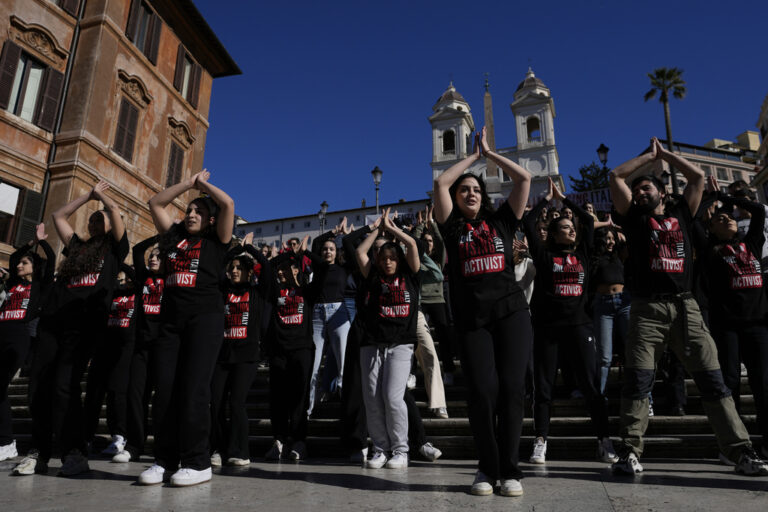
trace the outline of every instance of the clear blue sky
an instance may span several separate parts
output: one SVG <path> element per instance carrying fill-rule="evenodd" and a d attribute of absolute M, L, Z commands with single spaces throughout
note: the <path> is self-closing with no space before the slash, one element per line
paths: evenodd
<path fill-rule="evenodd" d="M 664 136 L 663 109 L 656 99 L 645 103 L 642 96 L 650 88 L 646 73 L 657 67 L 681 67 L 689 89 L 686 99 L 671 104 L 673 136 L 676 141 L 702 144 L 713 138 L 733 139 L 744 130 L 753 130 L 768 88 L 766 29 L 768 2 L 672 1 L 662 4 L 634 1 L 464 2 L 450 1 L 275 1 L 195 0 L 197 6 L 242 70 L 244 75 L 214 80 L 205 165 L 213 172 L 212 181 L 234 196 L 239 214 L 250 221 L 314 213 L 324 199 L 333 210 L 359 207 L 362 198 L 373 204 L 374 190 L 370 170 L 377 165 L 384 171 L 381 202 L 421 199 L 430 188 L 431 132 L 428 120 L 432 106 L 451 80 L 470 104 L 477 127 L 483 124 L 482 103 L 484 72 L 490 73 L 498 148 L 515 144 L 514 120 L 508 106 L 529 65 L 551 90 L 556 107 L 555 132 L 562 174 L 575 173 L 580 166 L 597 159 L 595 150 L 601 142 L 610 147 L 609 167 L 639 154 L 651 136 Z"/>

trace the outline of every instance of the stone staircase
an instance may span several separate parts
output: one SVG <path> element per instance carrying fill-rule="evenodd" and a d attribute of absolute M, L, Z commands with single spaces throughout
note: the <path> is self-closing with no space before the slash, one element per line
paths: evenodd
<path fill-rule="evenodd" d="M 647 433 L 645 457 L 664 458 L 716 458 L 718 453 L 716 442 L 702 407 L 698 390 L 691 380 L 686 380 L 688 403 L 686 407 L 687 416 L 664 416 L 665 405 L 658 381 L 654 394 L 655 416 L 651 418 Z M 456 373 L 454 385 L 445 388 L 450 419 L 436 419 L 429 410 L 420 374 L 418 378 L 419 385 L 413 392 L 419 405 L 428 439 L 441 450 L 446 458 L 461 459 L 472 459 L 476 457 L 473 441 L 467 417 L 466 388 L 461 372 Z M 563 383 L 559 379 L 554 402 L 547 456 L 550 459 L 593 459 L 596 452 L 596 442 L 583 400 L 569 398 Z M 340 423 L 338 419 L 340 408 L 339 401 L 318 403 L 310 420 L 308 446 L 311 457 L 344 457 L 339 444 Z M 264 368 L 259 371 L 249 395 L 250 441 L 252 458 L 257 459 L 269 448 L 271 441 L 268 401 L 268 370 Z M 20 453 L 25 452 L 30 442 L 31 421 L 27 404 L 27 378 L 21 375 L 12 382 L 9 392 L 12 407 L 13 427 Z M 618 433 L 619 419 L 619 371 L 614 368 L 610 374 L 608 387 L 610 423 L 614 437 Z M 742 380 L 741 414 L 748 429 L 757 443 L 754 401 L 745 376 Z M 530 454 L 534 436 L 530 399 L 527 400 L 520 459 L 525 461 Z M 105 408 L 98 433 L 106 435 Z M 148 444 L 151 451 L 151 436 Z"/>

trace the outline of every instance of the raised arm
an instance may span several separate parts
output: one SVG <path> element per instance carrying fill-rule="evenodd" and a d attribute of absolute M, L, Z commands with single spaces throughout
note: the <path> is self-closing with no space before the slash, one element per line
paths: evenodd
<path fill-rule="evenodd" d="M 537 255 L 543 249 L 544 245 L 536 232 L 536 225 L 541 213 L 546 205 L 552 200 L 555 187 L 554 183 L 550 177 L 548 184 L 548 192 L 528 213 L 523 216 L 522 221 L 523 228 L 532 254 Z"/>
<path fill-rule="evenodd" d="M 416 240 L 399 228 L 397 226 L 389 217 L 385 215 L 382 221 L 385 229 L 394 235 L 395 239 L 404 244 L 406 248 L 405 254 L 407 263 L 412 273 L 417 273 L 421 267 L 420 252 Z"/>
<path fill-rule="evenodd" d="M 644 165 L 655 160 L 658 156 L 656 146 L 652 140 L 651 145 L 651 151 L 638 156 L 618 166 L 611 171 L 609 179 L 609 184 L 613 203 L 617 212 L 622 215 L 626 214 L 632 204 L 632 192 L 625 180 L 639 168 Z"/>
<path fill-rule="evenodd" d="M 467 157 L 446 170 L 434 181 L 433 188 L 433 197 L 435 205 L 434 210 L 435 219 L 440 223 L 445 223 L 452 210 L 452 201 L 449 190 L 454 181 L 460 177 L 470 166 L 480 158 L 479 138 L 476 134 L 475 139 L 475 146 L 472 153 Z"/>
<path fill-rule="evenodd" d="M 367 278 L 369 274 L 371 264 L 369 254 L 369 252 L 378 234 L 378 230 L 372 230 L 355 250 L 355 257 L 362 276 Z"/>
<path fill-rule="evenodd" d="M 152 236 L 136 244 L 132 250 L 133 263 L 139 280 L 143 280 L 148 274 L 148 270 L 145 263 L 145 256 L 147 249 L 157 243 L 158 237 L 156 236 Z"/>
<path fill-rule="evenodd" d="M 498 154 L 491 150 L 487 142 L 486 127 L 483 127 L 480 141 L 483 154 L 488 159 L 497 164 L 502 170 L 512 181 L 514 185 L 507 199 L 507 201 L 517 219 L 522 218 L 529 196 L 531 177 L 530 173 L 509 159 Z"/>
<path fill-rule="evenodd" d="M 688 204 L 692 216 L 697 213 L 702 197 L 706 182 L 706 176 L 703 170 L 693 164 L 686 159 L 664 148 L 655 137 L 652 142 L 656 145 L 656 150 L 660 157 L 670 165 L 679 170 L 687 180 L 687 184 L 683 192 L 683 196 Z"/>
<path fill-rule="evenodd" d="M 64 205 L 52 213 L 52 218 L 56 232 L 65 246 L 68 245 L 71 239 L 74 234 L 74 230 L 67 219 L 76 211 L 92 199 L 94 199 L 95 186 L 89 193 L 79 197 Z"/>
<path fill-rule="evenodd" d="M 113 199 L 106 195 L 106 192 L 110 187 L 108 183 L 104 181 L 100 181 L 93 189 L 92 196 L 103 203 L 106 212 L 110 220 L 111 228 L 111 233 L 115 241 L 119 242 L 123 237 L 125 233 L 125 228 L 121 213 L 119 208 Z"/>
<path fill-rule="evenodd" d="M 226 245 L 231 241 L 234 226 L 235 206 L 234 202 L 231 197 L 222 190 L 210 183 L 209 184 L 210 173 L 205 170 L 197 176 L 195 187 L 199 190 L 207 194 L 218 205 L 220 210 L 217 216 L 216 229 L 219 240 Z"/>
<path fill-rule="evenodd" d="M 173 226 L 174 221 L 164 208 L 176 198 L 186 192 L 194 188 L 198 177 L 203 173 L 198 173 L 193 175 L 189 178 L 167 188 L 161 191 L 151 198 L 148 203 L 151 215 L 156 228 L 161 235 L 165 233 Z"/>

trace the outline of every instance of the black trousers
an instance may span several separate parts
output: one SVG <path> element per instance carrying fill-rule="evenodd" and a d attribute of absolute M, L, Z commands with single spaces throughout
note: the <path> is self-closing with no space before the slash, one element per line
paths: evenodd
<path fill-rule="evenodd" d="M 283 442 L 290 438 L 293 442 L 306 440 L 308 423 L 307 412 L 309 388 L 314 358 L 314 347 L 292 350 L 281 350 L 270 357 L 269 378 L 270 416 L 274 438 Z"/>
<path fill-rule="evenodd" d="M 534 376 L 535 382 L 534 405 L 534 423 L 536 435 L 546 439 L 549 431 L 552 397 L 558 366 L 558 352 L 562 355 L 562 359 L 569 362 L 578 387 L 584 396 L 588 406 L 596 436 L 600 438 L 608 436 L 608 420 L 606 400 L 599 390 L 599 378 L 597 371 L 595 341 L 591 323 L 578 326 L 556 327 L 536 326 L 534 346 Z"/>
<path fill-rule="evenodd" d="M 454 353 L 455 338 L 449 326 L 448 320 L 447 305 L 444 303 L 422 303 L 421 306 L 422 311 L 428 318 L 435 328 L 439 343 L 438 350 L 443 372 L 451 373 L 455 371 Z"/>
<path fill-rule="evenodd" d="M 131 455 L 132 459 L 137 460 L 143 455 L 148 430 L 147 425 L 148 412 L 151 395 L 154 386 L 149 370 L 150 349 L 148 344 L 138 340 L 131 357 L 129 373 L 129 382 L 127 391 L 126 444 L 125 448 Z"/>
<path fill-rule="evenodd" d="M 32 345 L 28 392 L 30 413 L 32 421 L 32 437 L 30 451 L 38 451 L 40 460 L 47 463 L 50 459 L 52 452 L 54 425 L 53 412 L 54 376 L 56 355 L 58 346 L 49 319 L 44 319 L 38 324 L 37 338 Z"/>
<path fill-rule="evenodd" d="M 479 470 L 492 479 L 523 478 L 518 465 L 519 447 L 524 411 L 525 376 L 527 364 L 532 350 L 533 336 L 529 310 L 521 310 L 481 328 L 459 332 L 461 348 L 462 368 L 468 381 L 468 393 L 469 419 L 479 458 Z"/>
<path fill-rule="evenodd" d="M 362 377 L 360 363 L 360 340 L 363 333 L 362 321 L 357 316 L 351 325 L 348 335 L 345 353 L 344 376 L 344 384 L 342 388 L 341 425 L 341 440 L 343 449 L 351 454 L 366 447 L 368 436 L 365 409 L 362 394 Z"/>
<path fill-rule="evenodd" d="M 211 450 L 219 452 L 224 460 L 231 458 L 250 459 L 249 450 L 249 426 L 246 405 L 247 397 L 256 375 L 258 368 L 257 362 L 245 362 L 241 363 L 217 363 L 213 375 L 211 386 L 212 391 L 211 408 L 212 427 L 211 432 Z"/>
<path fill-rule="evenodd" d="M 5 322 L 0 325 L 0 447 L 13 442 L 11 407 L 8 397 L 8 390 L 11 380 L 24 363 L 30 346 L 30 339 L 28 325 L 24 323 L 9 323 Z"/>
<path fill-rule="evenodd" d="M 107 329 L 107 337 L 98 344 L 94 351 L 88 374 L 84 407 L 86 440 L 91 440 L 96 433 L 102 405 L 106 395 L 107 409 L 107 422 L 110 435 L 116 435 L 127 436 L 127 394 L 129 381 L 131 360 L 135 345 L 134 341 L 124 341 L 115 336 L 112 329 Z"/>
<path fill-rule="evenodd" d="M 732 396 L 738 410 L 740 406 L 740 390 L 741 372 L 740 363 L 743 362 L 747 369 L 748 381 L 754 397 L 759 433 L 762 437 L 764 446 L 768 446 L 768 325 L 755 325 L 743 326 L 714 323 L 712 333 L 717 347 L 719 360 L 725 384 L 731 391 Z"/>
<path fill-rule="evenodd" d="M 404 397 L 408 413 L 408 440 L 410 451 L 414 454 L 418 453 L 419 449 L 427 442 L 425 431 L 420 413 L 414 397 L 410 391 L 406 389 Z"/>
<path fill-rule="evenodd" d="M 152 411 L 155 431 L 155 463 L 169 470 L 175 470 L 179 465 L 196 470 L 202 470 L 210 467 L 210 414 L 211 380 L 223 339 L 224 327 L 224 316 L 221 312 L 190 315 L 180 314 L 164 319 L 157 341 L 152 345 L 150 362 L 156 385 Z"/>

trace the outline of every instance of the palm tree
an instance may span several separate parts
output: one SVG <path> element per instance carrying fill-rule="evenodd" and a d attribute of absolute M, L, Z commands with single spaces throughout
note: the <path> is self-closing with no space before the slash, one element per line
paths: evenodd
<path fill-rule="evenodd" d="M 652 73 L 647 74 L 650 80 L 651 88 L 644 96 L 645 101 L 652 99 L 658 91 L 660 102 L 664 105 L 664 110 L 668 150 L 673 151 L 673 144 L 670 119 L 669 96 L 670 92 L 675 99 L 683 99 L 687 93 L 685 81 L 682 78 L 683 69 L 665 67 L 655 69 Z M 671 175 L 674 194 L 679 194 L 679 188 L 675 169 L 671 166 Z"/>

